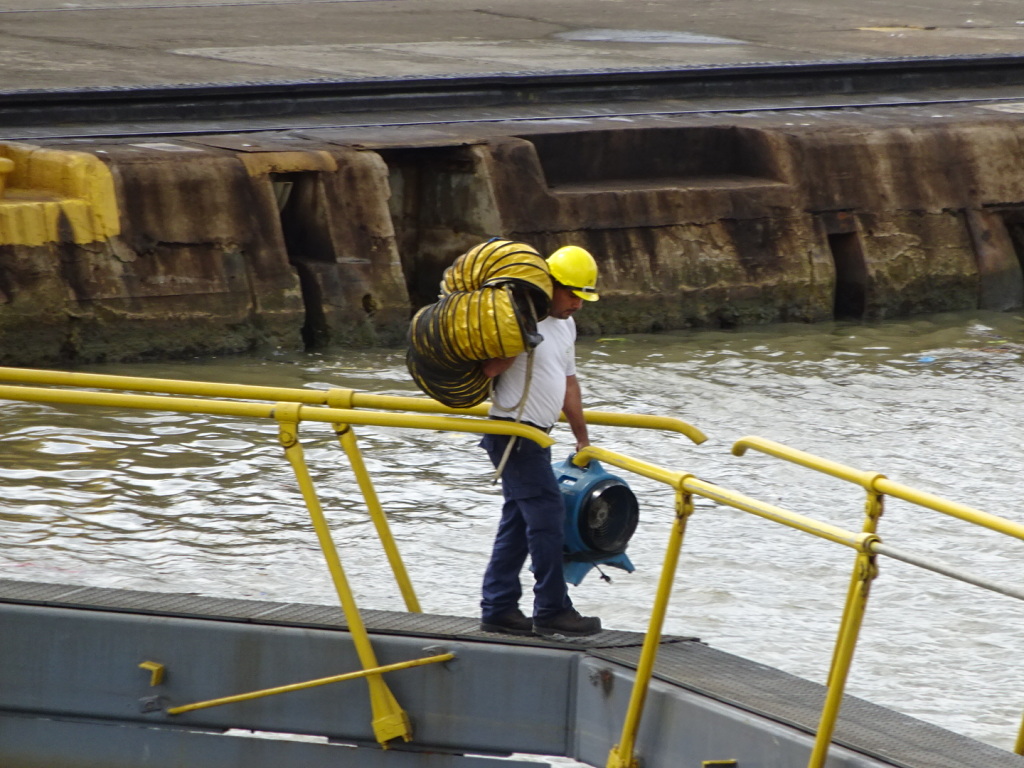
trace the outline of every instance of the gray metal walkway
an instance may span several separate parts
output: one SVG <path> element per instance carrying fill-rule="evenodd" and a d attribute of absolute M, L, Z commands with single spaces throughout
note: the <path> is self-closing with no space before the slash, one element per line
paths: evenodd
<path fill-rule="evenodd" d="M 55 610 L 89 624 L 90 612 L 95 612 L 95 624 L 113 614 L 128 614 L 134 619 L 159 618 L 162 633 L 172 633 L 175 626 L 191 632 L 197 621 L 279 629 L 344 631 L 347 625 L 339 607 L 218 598 L 186 595 L 0 580 L 0 625 L 8 625 L 12 610 L 16 616 Z M 655 678 L 668 685 L 773 722 L 782 727 L 813 735 L 825 694 L 824 687 L 710 647 L 694 638 L 664 637 L 655 670 Z M 850 750 L 902 768 L 967 768 L 1024 766 L 1024 759 L 848 695 L 834 740 Z M 644 636 L 639 633 L 612 630 L 579 641 L 512 637 L 479 631 L 477 619 L 448 616 L 365 610 L 362 615 L 371 636 L 410 639 L 421 646 L 424 639 L 450 645 L 496 644 L 513 653 L 510 646 L 519 646 L 522 654 L 531 655 L 532 649 L 565 652 L 586 658 L 583 668 L 594 681 L 612 679 L 610 664 L 635 670 Z M 30 716 L 32 708 L 9 700 L 0 659 L 0 715 Z M 231 661 L 240 665 L 272 664 L 265 653 L 252 649 L 253 659 Z M 49 659 L 50 666 L 61 666 L 60 659 Z M 11 653 L 11 642 L 3 644 Z"/>

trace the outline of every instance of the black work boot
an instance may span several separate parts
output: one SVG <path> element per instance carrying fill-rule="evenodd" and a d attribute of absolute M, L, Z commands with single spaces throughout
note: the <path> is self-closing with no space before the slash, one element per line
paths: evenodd
<path fill-rule="evenodd" d="M 570 609 L 544 619 L 533 619 L 533 631 L 538 635 L 561 635 L 571 637 L 581 637 L 595 634 L 601 631 L 601 620 L 597 617 L 582 617 L 576 609 Z"/>
<path fill-rule="evenodd" d="M 524 615 L 517 606 L 493 617 L 486 617 L 481 620 L 480 629 L 484 631 L 524 636 L 530 636 L 534 634 L 532 620 Z"/>

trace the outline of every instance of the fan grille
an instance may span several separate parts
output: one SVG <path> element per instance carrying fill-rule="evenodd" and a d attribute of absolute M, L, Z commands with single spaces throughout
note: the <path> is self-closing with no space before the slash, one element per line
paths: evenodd
<path fill-rule="evenodd" d="M 610 555 L 621 554 L 625 549 L 638 524 L 639 512 L 637 499 L 631 490 L 619 481 L 610 479 L 597 484 L 588 492 L 581 505 L 578 520 L 578 530 L 583 543 L 593 552 Z"/>

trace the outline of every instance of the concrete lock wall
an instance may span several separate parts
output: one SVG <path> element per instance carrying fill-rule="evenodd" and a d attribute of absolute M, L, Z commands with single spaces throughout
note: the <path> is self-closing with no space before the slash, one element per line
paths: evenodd
<path fill-rule="evenodd" d="M 492 234 L 524 240 L 547 252 L 571 242 L 592 250 L 600 263 L 602 299 L 579 318 L 583 333 L 635 332 L 790 321 L 813 322 L 839 317 L 876 321 L 918 313 L 977 308 L 1003 310 L 1024 306 L 1020 253 L 1024 252 L 1024 123 L 1011 116 L 934 121 L 852 113 L 794 120 L 783 116 L 561 122 L 379 131 L 374 136 L 308 131 L 299 136 L 191 137 L 150 142 L 133 139 L 0 144 L 0 364 L 51 365 L 252 351 L 266 345 L 299 350 L 344 345 L 401 345 L 412 312 L 435 299 L 442 271 L 464 250 Z"/>

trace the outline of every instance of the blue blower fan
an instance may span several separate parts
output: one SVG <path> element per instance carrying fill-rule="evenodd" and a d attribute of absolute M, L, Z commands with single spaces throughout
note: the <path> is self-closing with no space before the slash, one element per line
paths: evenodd
<path fill-rule="evenodd" d="M 635 568 L 625 553 L 626 547 L 637 526 L 639 516 L 637 499 L 625 481 L 606 472 L 597 461 L 591 460 L 586 467 L 579 467 L 572 463 L 571 457 L 552 467 L 563 496 L 566 508 L 564 573 L 567 583 L 578 585 L 592 568 L 606 565 L 632 572 Z"/>

